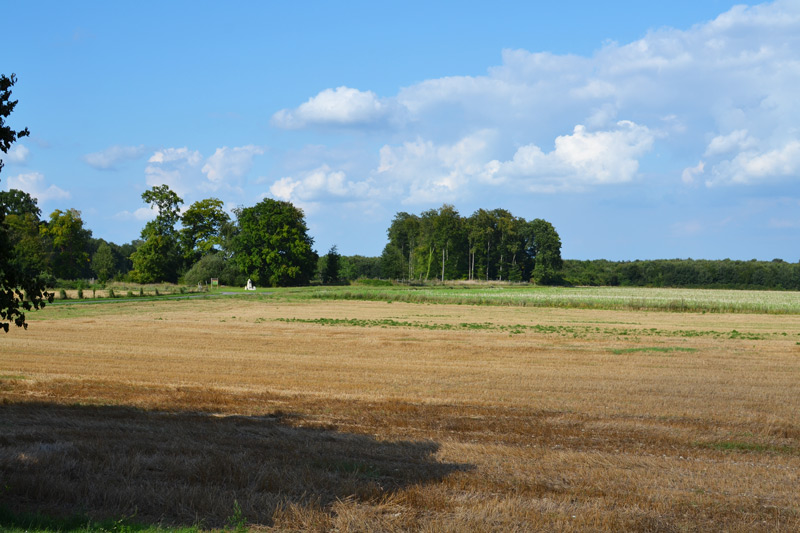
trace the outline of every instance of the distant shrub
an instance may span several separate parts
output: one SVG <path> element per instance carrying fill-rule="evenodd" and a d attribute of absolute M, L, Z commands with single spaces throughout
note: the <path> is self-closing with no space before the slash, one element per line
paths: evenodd
<path fill-rule="evenodd" d="M 221 285 L 234 286 L 246 284 L 247 277 L 242 275 L 236 266 L 231 261 L 227 261 L 221 254 L 209 254 L 200 259 L 184 276 L 184 282 L 188 285 L 195 286 L 199 283 L 208 283 L 211 278 L 218 278 Z"/>
<path fill-rule="evenodd" d="M 65 290 L 64 289 L 60 289 L 59 292 L 59 298 L 63 300 L 69 299 L 68 298 L 68 297 Z"/>
<path fill-rule="evenodd" d="M 109 298 L 114 298 L 116 297 L 115 293 L 113 289 L 109 289 L 108 294 Z"/>
<path fill-rule="evenodd" d="M 133 296 L 134 296 L 132 291 L 127 291 L 127 297 L 129 298 L 133 298 Z"/>
<path fill-rule="evenodd" d="M 81 288 L 79 288 L 77 292 L 77 295 L 78 299 L 83 299 L 84 297 L 83 293 L 83 289 Z"/>

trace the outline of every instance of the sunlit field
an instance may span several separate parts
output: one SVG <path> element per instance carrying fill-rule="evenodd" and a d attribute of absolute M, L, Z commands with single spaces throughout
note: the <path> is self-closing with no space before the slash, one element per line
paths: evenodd
<path fill-rule="evenodd" d="M 0 502 L 10 513 L 37 512 L 53 517 L 75 516 L 162 528 L 373 531 L 800 531 L 800 303 L 797 293 L 622 289 L 533 289 L 474 287 L 350 287 L 259 291 L 255 294 L 138 301 L 134 299 L 59 302 L 31 315 L 28 331 L 16 329 L 0 338 Z"/>

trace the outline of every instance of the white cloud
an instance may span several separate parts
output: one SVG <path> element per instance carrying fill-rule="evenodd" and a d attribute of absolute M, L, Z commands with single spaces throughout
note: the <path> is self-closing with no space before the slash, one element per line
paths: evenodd
<path fill-rule="evenodd" d="M 142 222 L 146 222 L 155 218 L 157 214 L 155 207 L 142 207 L 132 212 L 125 210 L 114 215 L 114 218 L 122 220 L 134 220 Z"/>
<path fill-rule="evenodd" d="M 419 139 L 396 146 L 384 145 L 380 151 L 380 164 L 374 174 L 375 179 L 389 197 L 402 197 L 404 202 L 413 204 L 446 201 L 453 201 L 468 194 L 471 185 L 480 179 L 486 160 L 487 154 L 496 134 L 488 129 L 465 137 L 452 144 L 435 145 L 432 141 Z"/>
<path fill-rule="evenodd" d="M 326 164 L 298 178 L 284 177 L 274 182 L 270 189 L 270 193 L 277 199 L 288 201 L 306 203 L 325 199 L 350 202 L 362 200 L 368 198 L 373 192 L 370 180 L 352 181 L 347 179 L 345 172 L 341 171 L 334 171 Z"/>
<path fill-rule="evenodd" d="M 705 162 L 701 161 L 694 167 L 688 167 L 683 170 L 681 178 L 683 183 L 690 185 L 695 182 L 695 177 L 699 175 L 703 174 L 705 166 Z"/>
<path fill-rule="evenodd" d="M 378 98 L 374 93 L 343 87 L 325 90 L 294 109 L 275 113 L 273 124 L 288 128 L 330 125 L 392 124 L 394 138 L 380 150 L 380 165 L 372 174 L 385 193 L 402 194 L 405 201 L 447 201 L 462 196 L 468 187 L 515 180 L 531 191 L 583 190 L 607 184 L 632 182 L 641 170 L 666 182 L 673 180 L 673 168 L 683 168 L 682 181 L 692 183 L 702 174 L 713 184 L 738 185 L 791 178 L 798 170 L 793 142 L 797 141 L 800 104 L 795 92 L 800 83 L 800 2 L 787 0 L 752 6 L 738 6 L 712 20 L 684 30 L 664 28 L 648 32 L 643 38 L 627 44 L 608 43 L 589 57 L 517 50 L 503 50 L 502 63 L 480 76 L 454 76 L 431 79 L 400 89 L 394 97 Z M 442 149 L 482 131 L 495 131 L 493 142 L 470 156 L 468 164 L 447 162 Z M 642 167 L 657 159 L 663 170 Z M 565 135 L 577 123 L 585 126 Z"/>
<path fill-rule="evenodd" d="M 157 151 L 148 159 L 148 165 L 145 169 L 146 183 L 148 187 L 157 186 L 165 184 L 172 190 L 182 197 L 204 180 L 200 167 L 203 159 L 200 152 L 182 148 L 169 148 Z"/>
<path fill-rule="evenodd" d="M 272 120 L 273 124 L 282 128 L 292 129 L 318 125 L 341 126 L 347 126 L 373 124 L 384 120 L 390 111 L 390 106 L 378 98 L 376 94 L 371 91 L 362 91 L 342 86 L 335 89 L 326 89 L 293 110 L 284 109 L 274 114 Z"/>
<path fill-rule="evenodd" d="M 152 155 L 148 161 L 150 163 L 165 163 L 179 161 L 184 161 L 192 165 L 197 165 L 203 159 L 199 151 L 190 151 L 187 147 L 181 148 L 169 148 L 157 151 Z"/>
<path fill-rule="evenodd" d="M 25 164 L 27 161 L 30 154 L 30 150 L 24 145 L 20 144 L 16 144 L 11 147 L 6 155 L 6 162 L 16 164 Z"/>
<path fill-rule="evenodd" d="M 8 183 L 9 189 L 16 189 L 25 191 L 40 202 L 46 202 L 52 200 L 60 200 L 70 198 L 70 193 L 54 185 L 46 186 L 44 175 L 37 172 L 21 174 L 8 178 Z"/>
<path fill-rule="evenodd" d="M 252 145 L 230 148 L 226 147 L 218 148 L 214 154 L 207 159 L 206 163 L 201 170 L 207 176 L 208 180 L 215 184 L 220 184 L 232 178 L 240 178 L 246 174 L 252 167 L 252 161 L 254 156 L 264 154 L 263 148 Z"/>
<path fill-rule="evenodd" d="M 597 185 L 629 182 L 634 179 L 639 167 L 638 159 L 652 148 L 654 134 L 647 128 L 628 121 L 619 121 L 615 130 L 608 131 L 588 132 L 583 125 L 574 126 L 573 135 L 563 135 L 556 138 L 554 150 L 546 154 L 540 147 L 533 144 L 519 148 L 511 161 L 501 162 L 494 160 L 487 165 L 487 173 L 492 181 L 521 180 L 527 185 L 528 190 L 546 192 L 581 189 L 587 185 Z"/>
<path fill-rule="evenodd" d="M 126 146 L 114 145 L 102 151 L 88 154 L 83 157 L 84 161 L 92 167 L 101 170 L 109 170 L 114 169 L 122 163 L 142 157 L 145 153 L 146 149 L 143 145 L 137 146 Z"/>
<path fill-rule="evenodd" d="M 705 183 L 709 186 L 728 183 L 739 184 L 752 184 L 787 177 L 793 177 L 800 174 L 800 141 L 792 140 L 777 148 L 766 151 L 748 151 L 737 154 L 734 158 L 722 161 L 715 165 L 712 172 L 714 176 Z"/>
<path fill-rule="evenodd" d="M 756 145 L 756 141 L 753 137 L 749 136 L 746 129 L 738 129 L 726 135 L 720 135 L 713 138 L 709 143 L 704 155 L 710 157 L 728 153 L 732 151 L 738 151 L 751 149 Z"/>

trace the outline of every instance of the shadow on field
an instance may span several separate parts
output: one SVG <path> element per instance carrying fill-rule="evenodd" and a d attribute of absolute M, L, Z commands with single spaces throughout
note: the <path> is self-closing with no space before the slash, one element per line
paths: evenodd
<path fill-rule="evenodd" d="M 407 486 L 438 481 L 455 471 L 472 469 L 471 465 L 439 463 L 435 457 L 439 445 L 430 441 L 383 442 L 364 435 L 343 433 L 328 429 L 300 427 L 296 417 L 279 413 L 264 417 L 218 416 L 212 414 L 151 412 L 128 407 L 100 406 L 68 406 L 46 403 L 0 404 L 0 502 L 15 511 L 33 511 L 54 515 L 83 513 L 95 519 L 125 516 L 138 523 L 217 527 L 228 524 L 237 503 L 248 523 L 271 524 L 276 510 L 298 505 L 329 513 L 328 506 L 338 500 L 377 501 Z"/>

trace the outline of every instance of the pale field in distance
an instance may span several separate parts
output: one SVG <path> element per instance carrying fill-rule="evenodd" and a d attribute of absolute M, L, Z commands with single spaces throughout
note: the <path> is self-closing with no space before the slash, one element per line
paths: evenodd
<path fill-rule="evenodd" d="M 132 515 L 144 522 L 222 527 L 236 500 L 251 525 L 280 530 L 362 530 L 755 531 L 800 531 L 800 320 L 797 315 L 683 313 L 316 300 L 241 298 L 57 305 L 31 315 L 29 331 L 14 330 L 0 339 L 0 471 L 11 507 L 63 513 L 80 510 L 97 517 Z"/>

